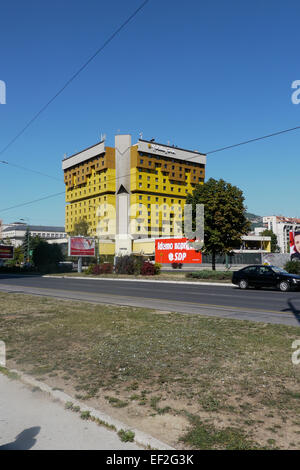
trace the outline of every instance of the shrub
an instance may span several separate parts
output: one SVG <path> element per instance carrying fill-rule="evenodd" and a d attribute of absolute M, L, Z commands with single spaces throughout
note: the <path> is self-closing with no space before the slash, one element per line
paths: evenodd
<path fill-rule="evenodd" d="M 85 271 L 86 274 L 100 275 L 101 274 L 108 274 L 113 272 L 113 265 L 110 263 L 104 263 L 102 264 L 93 264 L 88 267 Z"/>
<path fill-rule="evenodd" d="M 205 279 L 222 280 L 231 280 L 232 276 L 232 273 L 227 271 L 217 271 L 207 270 L 203 270 L 201 271 L 189 272 L 185 274 L 187 278 Z"/>
<path fill-rule="evenodd" d="M 142 275 L 154 275 L 155 273 L 155 265 L 152 263 L 148 261 L 144 261 L 142 265 L 141 272 Z"/>
<path fill-rule="evenodd" d="M 0 266 L 0 273 L 7 274 L 20 274 L 33 273 L 37 273 L 37 269 L 35 267 L 26 265 L 24 266 L 10 266 L 4 265 L 6 266 Z"/>
<path fill-rule="evenodd" d="M 160 274 L 161 270 L 161 264 L 159 263 L 155 263 L 154 265 L 155 271 L 156 276 L 158 274 Z"/>
<path fill-rule="evenodd" d="M 289 261 L 285 264 L 284 268 L 288 273 L 295 274 L 300 274 L 300 262 L 296 260 L 292 260 L 290 261 Z"/>
<path fill-rule="evenodd" d="M 133 255 L 125 255 L 117 258 L 115 268 L 115 272 L 118 274 L 140 274 L 141 270 L 142 261 L 141 258 Z"/>
<path fill-rule="evenodd" d="M 182 269 L 182 263 L 172 263 L 172 268 L 175 269 Z"/>
<path fill-rule="evenodd" d="M 135 434 L 134 432 L 130 430 L 126 430 L 120 429 L 118 433 L 119 438 L 120 436 L 121 441 L 126 442 L 133 442 L 134 440 Z"/>
<path fill-rule="evenodd" d="M 91 266 L 90 264 L 86 270 L 84 270 L 84 273 L 88 275 L 93 274 L 93 270 L 96 265 L 95 264 L 91 264 Z"/>

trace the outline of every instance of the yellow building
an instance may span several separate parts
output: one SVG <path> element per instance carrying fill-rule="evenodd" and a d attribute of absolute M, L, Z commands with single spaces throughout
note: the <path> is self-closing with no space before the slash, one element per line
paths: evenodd
<path fill-rule="evenodd" d="M 174 237 L 182 235 L 182 220 L 185 201 L 187 194 L 192 192 L 196 184 L 204 183 L 206 156 L 197 151 L 191 151 L 140 139 L 135 145 L 131 145 L 131 135 L 115 135 L 115 148 L 105 146 L 104 141 L 63 160 L 62 166 L 66 188 L 66 232 L 71 233 L 76 222 L 84 219 L 90 224 L 90 235 L 98 238 L 100 243 L 100 254 L 154 253 L 154 239 L 160 237 Z"/>

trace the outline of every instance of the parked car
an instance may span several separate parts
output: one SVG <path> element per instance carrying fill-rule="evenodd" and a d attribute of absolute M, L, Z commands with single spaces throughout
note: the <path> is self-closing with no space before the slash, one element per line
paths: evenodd
<path fill-rule="evenodd" d="M 257 265 L 251 265 L 233 273 L 232 279 L 232 283 L 238 285 L 242 289 L 246 289 L 250 287 L 260 288 L 265 287 L 270 287 L 277 288 L 281 291 L 285 292 L 291 289 L 300 289 L 300 276 L 295 274 L 291 274 L 282 269 L 275 266 Z"/>

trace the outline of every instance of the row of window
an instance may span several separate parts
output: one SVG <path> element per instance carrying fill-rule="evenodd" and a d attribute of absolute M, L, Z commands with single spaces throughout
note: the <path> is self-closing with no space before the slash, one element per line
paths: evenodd
<path fill-rule="evenodd" d="M 143 152 L 139 152 L 139 154 L 142 158 L 142 156 L 149 158 L 155 159 L 161 161 L 170 162 L 179 164 L 187 166 L 196 166 L 202 168 L 206 165 L 198 163 L 186 160 L 171 158 L 172 157 L 167 157 L 155 155 L 148 153 Z"/>

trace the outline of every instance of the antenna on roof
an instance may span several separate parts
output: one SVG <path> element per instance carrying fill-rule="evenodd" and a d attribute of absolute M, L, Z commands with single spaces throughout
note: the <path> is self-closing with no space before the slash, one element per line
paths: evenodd
<path fill-rule="evenodd" d="M 143 133 L 141 132 L 139 134 L 141 140 L 143 137 Z"/>

